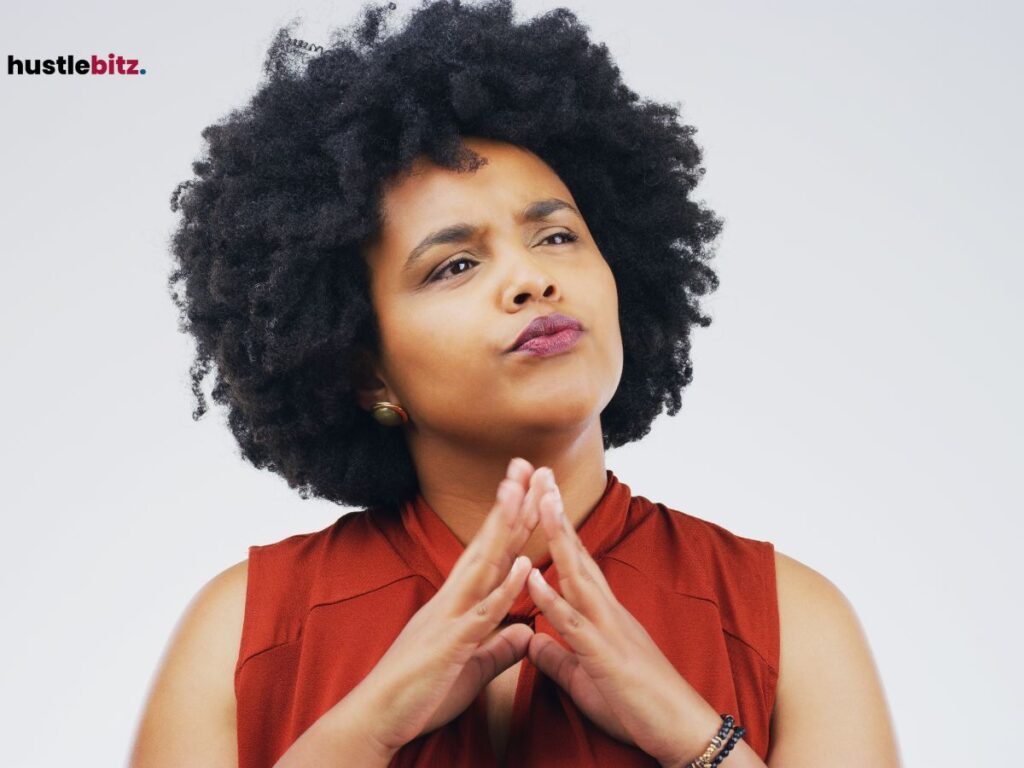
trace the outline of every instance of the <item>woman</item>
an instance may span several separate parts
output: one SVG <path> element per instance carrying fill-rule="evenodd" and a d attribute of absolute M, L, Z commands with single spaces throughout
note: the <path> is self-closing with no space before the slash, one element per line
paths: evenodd
<path fill-rule="evenodd" d="M 203 415 L 202 378 L 214 367 L 214 392 L 248 461 L 279 473 L 300 492 L 360 508 L 325 529 L 250 548 L 249 558 L 211 579 L 186 611 L 151 693 L 134 748 L 132 766 L 467 765 L 699 766 L 897 765 L 896 746 L 877 673 L 855 615 L 842 593 L 820 574 L 760 542 L 635 495 L 604 466 L 604 450 L 641 438 L 665 404 L 673 415 L 691 375 L 689 329 L 709 324 L 697 301 L 718 284 L 706 260 L 723 222 L 689 197 L 701 174 L 701 153 L 673 108 L 641 101 L 624 84 L 605 50 L 565 8 L 517 25 L 508 1 L 474 7 L 441 1 L 420 8 L 398 35 L 382 36 L 387 10 L 369 7 L 353 34 L 300 68 L 284 31 L 267 56 L 268 82 L 249 106 L 203 132 L 211 149 L 171 201 L 185 216 L 174 238 L 176 299 L 198 347 L 192 382 Z"/>

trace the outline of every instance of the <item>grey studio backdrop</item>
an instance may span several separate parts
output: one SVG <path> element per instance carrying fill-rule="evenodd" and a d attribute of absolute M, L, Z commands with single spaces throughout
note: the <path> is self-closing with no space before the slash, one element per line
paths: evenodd
<path fill-rule="evenodd" d="M 1009 3 L 841 2 L 731 3 L 572 0 L 566 4 L 608 45 L 629 85 L 645 97 L 680 103 L 685 121 L 696 124 L 708 174 L 698 194 L 726 220 L 716 259 L 722 285 L 706 304 L 715 322 L 694 334 L 695 376 L 678 417 L 661 417 L 644 441 L 608 453 L 608 465 L 636 493 L 774 545 L 823 573 L 845 592 L 859 614 L 879 666 L 907 766 L 954 766 L 983 755 L 985 764 L 1008 765 L 1020 759 L 1012 725 L 1024 719 L 1020 653 L 1022 386 L 1022 195 L 1020 6 Z M 357 2 L 94 3 L 5 3 L 0 14 L 0 127 L 3 379 L 0 717 L 5 767 L 123 765 L 157 664 L 186 603 L 211 576 L 247 556 L 247 546 L 325 527 L 347 510 L 319 500 L 304 501 L 281 480 L 241 461 L 219 408 L 194 423 L 187 374 L 192 352 L 166 290 L 171 191 L 202 151 L 199 130 L 246 100 L 258 84 L 263 55 L 276 28 L 301 14 L 295 37 L 325 43 L 331 27 L 352 22 Z M 139 58 L 145 77 L 10 76 L 6 57 L 41 58 L 109 52 Z M 522 1 L 523 18 L 559 4 Z"/>

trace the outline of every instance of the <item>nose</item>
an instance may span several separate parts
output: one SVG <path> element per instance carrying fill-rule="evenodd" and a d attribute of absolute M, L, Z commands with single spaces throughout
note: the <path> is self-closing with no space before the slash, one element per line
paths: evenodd
<path fill-rule="evenodd" d="M 525 254 L 514 254 L 515 264 L 511 269 L 511 273 L 503 289 L 503 304 L 508 308 L 513 309 L 529 301 L 531 297 L 555 298 L 559 295 L 560 291 L 556 281 L 552 276 L 550 272 L 538 263 L 537 258 L 526 249 Z"/>

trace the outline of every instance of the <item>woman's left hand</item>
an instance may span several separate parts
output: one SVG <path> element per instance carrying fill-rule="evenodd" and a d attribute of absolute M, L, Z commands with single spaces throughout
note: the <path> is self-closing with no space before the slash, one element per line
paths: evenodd
<path fill-rule="evenodd" d="M 547 489 L 540 501 L 540 524 L 548 539 L 553 561 L 557 567 L 561 596 L 534 568 L 527 581 L 530 597 L 573 651 L 567 651 L 555 638 L 543 633 L 534 633 L 527 653 L 532 663 L 561 686 L 588 718 L 614 737 L 646 752 L 665 766 L 684 765 L 702 753 L 721 724 L 721 717 L 677 671 L 638 620 L 619 603 L 599 568 L 563 514 L 561 498 L 550 469 L 545 468 Z"/>

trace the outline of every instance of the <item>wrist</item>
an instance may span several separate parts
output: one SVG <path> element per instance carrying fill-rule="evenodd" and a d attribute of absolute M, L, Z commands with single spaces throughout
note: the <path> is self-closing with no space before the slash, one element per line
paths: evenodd
<path fill-rule="evenodd" d="M 389 743 L 385 735 L 378 730 L 382 719 L 380 715 L 384 711 L 377 702 L 370 691 L 360 685 L 355 688 L 332 708 L 331 718 L 338 733 L 356 734 L 372 755 L 376 764 L 388 765 L 401 746 Z"/>
<path fill-rule="evenodd" d="M 680 747 L 675 758 L 661 763 L 663 768 L 687 768 L 705 752 L 723 724 L 722 717 L 705 700 L 697 715 L 691 714 L 686 717 L 684 721 L 687 725 L 680 740 Z"/>
<path fill-rule="evenodd" d="M 275 764 L 275 768 L 308 768 L 341 763 L 369 768 L 388 768 L 397 750 L 388 749 L 366 725 L 372 711 L 366 709 L 359 696 L 346 696 L 327 711 L 306 730 L 288 749 Z"/>

